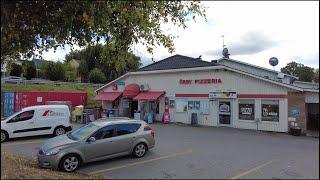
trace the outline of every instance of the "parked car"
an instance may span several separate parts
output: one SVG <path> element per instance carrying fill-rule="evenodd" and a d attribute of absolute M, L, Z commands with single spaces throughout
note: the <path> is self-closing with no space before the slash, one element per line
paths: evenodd
<path fill-rule="evenodd" d="M 49 139 L 42 145 L 38 153 L 38 164 L 40 167 L 58 169 L 68 172 L 74 171 L 82 164 L 95 161 L 127 155 L 131 154 L 135 157 L 139 158 L 144 156 L 149 149 L 153 148 L 155 144 L 154 131 L 152 127 L 143 121 L 139 120 L 117 120 L 96 120 L 78 129 L 64 135 Z"/>
<path fill-rule="evenodd" d="M 21 77 L 15 76 L 10 76 L 2 78 L 2 82 L 5 83 L 13 83 L 18 84 L 22 83 L 25 79 Z"/>
<path fill-rule="evenodd" d="M 71 122 L 70 124 L 71 118 L 70 112 L 68 106 L 64 105 L 42 105 L 38 106 L 32 106 L 24 108 L 23 109 L 4 119 L 1 119 L 1 143 L 11 138 L 30 136 L 49 134 L 60 135 L 64 134 L 72 129 Z"/>

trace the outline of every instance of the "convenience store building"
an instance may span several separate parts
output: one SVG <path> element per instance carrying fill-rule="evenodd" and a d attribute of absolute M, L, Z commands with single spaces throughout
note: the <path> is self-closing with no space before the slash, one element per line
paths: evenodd
<path fill-rule="evenodd" d="M 113 110 L 115 116 L 122 116 L 133 117 L 137 114 L 140 114 L 137 118 L 145 120 L 149 114 L 156 121 L 162 121 L 166 111 L 170 116 L 170 121 L 191 124 L 191 113 L 197 113 L 198 124 L 208 126 L 227 126 L 237 128 L 282 132 L 288 132 L 288 125 L 295 123 L 304 131 L 311 128 L 316 128 L 318 131 L 319 121 L 319 85 L 317 84 L 298 81 L 297 77 L 234 60 L 227 58 L 223 58 L 209 62 L 196 58 L 179 55 L 175 55 L 141 68 L 134 72 L 129 72 L 105 85 L 98 89 L 95 99 L 102 102 L 102 107 L 107 110 Z"/>

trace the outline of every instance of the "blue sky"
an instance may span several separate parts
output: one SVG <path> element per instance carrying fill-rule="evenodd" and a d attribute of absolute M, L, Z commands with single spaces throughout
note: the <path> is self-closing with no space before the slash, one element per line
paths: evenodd
<path fill-rule="evenodd" d="M 279 59 L 279 65 L 275 68 L 278 70 L 289 62 L 294 61 L 299 62 L 312 67 L 319 67 L 319 2 L 313 1 L 309 1 L 305 2 L 301 1 L 274 1 L 248 2 L 244 1 L 240 2 L 220 1 L 203 1 L 202 3 L 207 9 L 207 22 L 201 19 L 197 18 L 197 22 L 191 20 L 187 23 L 188 29 L 178 28 L 169 23 L 162 26 L 163 30 L 168 33 L 178 36 L 174 41 L 176 50 L 172 55 L 163 47 L 156 47 L 153 56 L 156 61 L 175 54 L 179 54 L 194 57 L 201 55 L 203 59 L 208 61 L 220 58 L 222 49 L 222 40 L 221 35 L 225 36 L 225 44 L 229 48 L 230 58 L 268 68 L 273 69 L 268 63 L 269 58 L 274 56 Z M 133 52 L 142 58 L 142 63 L 145 65 L 152 63 L 151 59 L 152 55 L 147 52 L 146 48 L 141 44 L 134 44 L 132 47 Z M 59 49 L 54 53 L 52 49 L 43 54 L 44 59 L 53 60 L 63 60 L 66 54 L 72 50 L 68 47 L 65 50 Z M 76 49 L 81 49 L 77 46 Z"/>

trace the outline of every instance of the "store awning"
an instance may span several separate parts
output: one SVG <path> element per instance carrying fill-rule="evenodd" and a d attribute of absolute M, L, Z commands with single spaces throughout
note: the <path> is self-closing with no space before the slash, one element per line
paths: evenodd
<path fill-rule="evenodd" d="M 102 92 L 102 93 L 94 97 L 94 100 L 103 101 L 113 101 L 115 100 L 122 95 L 122 92 Z"/>
<path fill-rule="evenodd" d="M 151 91 L 147 92 L 142 92 L 138 94 L 138 95 L 133 98 L 133 100 L 156 100 L 164 94 L 164 92 L 154 92 Z"/>
<path fill-rule="evenodd" d="M 123 93 L 123 97 L 128 98 L 132 98 L 136 96 L 140 93 L 140 86 L 136 84 L 130 84 L 126 86 L 125 87 Z"/>

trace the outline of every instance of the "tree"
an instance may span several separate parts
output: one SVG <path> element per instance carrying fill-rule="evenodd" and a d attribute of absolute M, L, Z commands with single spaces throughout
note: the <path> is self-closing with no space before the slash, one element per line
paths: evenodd
<path fill-rule="evenodd" d="M 65 70 L 62 63 L 61 62 L 57 62 L 47 61 L 49 62 L 45 62 L 43 68 L 43 72 L 45 75 L 46 79 L 48 79 L 52 81 L 64 80 L 65 78 Z"/>
<path fill-rule="evenodd" d="M 314 80 L 315 74 L 314 69 L 310 67 L 303 65 L 302 63 L 290 62 L 285 67 L 281 68 L 281 72 L 295 76 L 297 76 L 298 77 L 300 81 L 304 81 L 311 82 Z"/>
<path fill-rule="evenodd" d="M 64 62 L 63 67 L 64 65 L 65 77 L 65 81 L 72 81 L 76 80 L 77 76 L 77 72 L 75 68 L 73 68 L 69 62 Z"/>
<path fill-rule="evenodd" d="M 101 70 L 107 78 L 107 82 L 108 82 L 120 76 L 129 71 L 133 71 L 137 69 L 141 66 L 140 57 L 135 56 L 132 52 L 124 51 L 118 51 L 110 46 L 97 44 L 99 45 L 89 46 L 86 48 L 79 51 L 74 51 L 66 55 L 66 61 L 75 58 L 81 59 L 78 71 L 81 77 L 82 81 L 86 82 L 88 78 L 88 74 L 92 69 L 97 68 Z"/>
<path fill-rule="evenodd" d="M 18 64 L 14 63 L 11 63 L 10 67 L 10 71 L 9 75 L 12 76 L 16 76 L 21 77 L 21 75 L 23 71 L 22 66 Z"/>
<path fill-rule="evenodd" d="M 83 82 L 86 82 L 88 78 L 88 75 L 89 71 L 88 66 L 86 60 L 82 59 L 81 60 L 78 68 L 78 72 L 81 78 L 82 83 Z"/>
<path fill-rule="evenodd" d="M 36 77 L 37 72 L 35 64 L 33 61 L 24 60 L 22 63 L 23 69 L 23 76 L 28 80 L 29 80 Z"/>
<path fill-rule="evenodd" d="M 108 44 L 114 44 L 118 51 L 128 51 L 130 46 L 135 43 L 142 42 L 151 54 L 155 45 L 163 45 L 171 54 L 174 50 L 173 40 L 175 36 L 165 33 L 160 24 L 171 22 L 176 26 L 186 28 L 186 22 L 190 16 L 195 20 L 196 17 L 205 17 L 205 10 L 199 2 L 189 1 L 85 1 L 1 1 L 1 61 L 5 61 L 8 57 L 19 57 L 21 54 L 29 56 L 33 55 L 37 51 L 41 52 L 50 48 L 54 48 L 77 45 L 81 46 L 92 45 L 98 42 L 105 42 Z"/>
<path fill-rule="evenodd" d="M 313 77 L 314 81 L 314 82 L 319 83 L 319 69 L 317 69 L 319 68 L 315 69 L 314 74 L 314 79 Z"/>
<path fill-rule="evenodd" d="M 106 83 L 106 78 L 102 71 L 100 69 L 96 68 L 95 68 L 91 70 L 89 74 L 89 82 L 92 83 Z"/>

